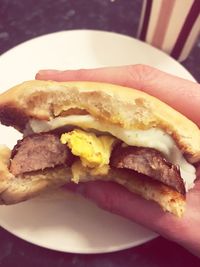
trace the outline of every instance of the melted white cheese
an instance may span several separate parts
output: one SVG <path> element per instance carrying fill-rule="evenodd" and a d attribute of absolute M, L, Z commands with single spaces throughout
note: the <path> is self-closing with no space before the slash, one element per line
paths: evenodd
<path fill-rule="evenodd" d="M 121 140 L 128 145 L 133 146 L 153 148 L 159 151 L 164 154 L 167 159 L 173 164 L 178 165 L 180 168 L 181 177 L 184 179 L 185 185 L 187 191 L 194 186 L 194 181 L 196 178 L 196 172 L 194 166 L 188 163 L 183 156 L 180 150 L 171 136 L 162 130 L 158 128 L 153 128 L 146 130 L 130 130 L 124 129 L 119 126 L 109 124 L 105 122 L 101 122 L 90 115 L 72 115 L 65 117 L 58 117 L 49 121 L 30 120 L 29 125 L 33 132 L 37 133 L 41 132 L 45 132 L 61 127 L 68 125 L 76 126 L 86 130 L 92 129 L 97 130 L 101 132 L 106 132 L 111 134 Z"/>

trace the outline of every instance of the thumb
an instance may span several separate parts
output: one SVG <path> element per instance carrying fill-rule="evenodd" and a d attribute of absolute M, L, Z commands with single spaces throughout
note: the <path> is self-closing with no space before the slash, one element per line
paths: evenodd
<path fill-rule="evenodd" d="M 146 65 L 129 65 L 131 66 L 112 67 L 93 69 L 69 70 L 64 71 L 44 70 L 39 71 L 36 75 L 36 79 L 41 80 L 51 80 L 63 82 L 66 81 L 89 81 L 111 83 L 134 88 L 145 92 L 158 98 L 186 116 L 200 126 L 199 106 L 200 100 L 200 85 L 196 83 L 171 75 Z"/>

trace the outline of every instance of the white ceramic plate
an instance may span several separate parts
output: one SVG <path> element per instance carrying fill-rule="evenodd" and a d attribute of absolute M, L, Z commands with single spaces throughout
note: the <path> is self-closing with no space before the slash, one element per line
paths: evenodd
<path fill-rule="evenodd" d="M 39 198 L 8 207 L 0 206 L 0 225 L 15 235 L 34 244 L 59 251 L 79 253 L 95 253 L 115 251 L 135 246 L 143 243 L 156 237 L 156 234 L 146 229 L 120 217 L 106 212 L 96 207 L 95 205 L 80 197 L 76 197 L 71 194 L 61 192 L 50 196 L 46 195 Z M 165 54 L 154 48 L 144 43 L 129 37 L 113 33 L 85 30 L 76 30 L 50 34 L 36 38 L 19 45 L 5 53 L 0 58 L 0 84 L 1 92 L 16 84 L 29 79 L 34 79 L 34 74 L 40 69 L 50 68 L 55 69 L 70 69 L 100 67 L 104 66 L 142 63 L 151 65 L 173 74 L 193 80 L 192 76 L 177 62 Z M 14 130 L 0 125 L 0 143 L 4 143 L 11 148 L 21 136 Z"/>

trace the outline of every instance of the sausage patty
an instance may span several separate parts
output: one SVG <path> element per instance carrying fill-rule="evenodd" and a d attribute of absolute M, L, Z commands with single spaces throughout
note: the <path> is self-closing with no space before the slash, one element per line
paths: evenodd
<path fill-rule="evenodd" d="M 185 186 L 182 178 L 181 177 L 179 167 L 168 162 L 165 158 L 160 152 L 156 150 L 151 148 L 133 147 L 131 146 L 127 147 L 123 147 L 119 145 L 115 147 L 112 153 L 110 164 L 112 167 L 130 169 L 146 175 L 163 183 L 175 189 L 182 194 L 185 194 Z"/>
<path fill-rule="evenodd" d="M 64 164 L 69 166 L 71 164 L 73 156 L 67 146 L 62 144 L 61 143 L 58 136 L 50 133 L 44 134 L 37 134 L 30 136 L 26 137 L 22 140 L 18 141 L 17 145 L 14 148 L 12 152 L 10 166 L 10 170 L 14 175 L 18 175 L 22 173 L 40 170 L 42 170 Z"/>
<path fill-rule="evenodd" d="M 59 136 L 53 133 L 46 133 L 44 134 L 36 134 L 26 137 L 18 142 L 12 152 L 10 166 L 10 171 L 15 175 L 33 171 L 43 170 L 47 168 L 52 168 L 61 165 L 71 166 L 74 157 L 66 145 L 61 144 Z M 167 161 L 163 155 L 158 151 L 154 149 L 130 146 L 124 147 L 117 145 L 112 152 L 110 160 L 110 166 L 116 168 L 132 170 L 150 177 L 163 183 L 173 188 L 182 194 L 185 194 L 185 186 L 182 178 L 181 177 L 179 168 Z"/>

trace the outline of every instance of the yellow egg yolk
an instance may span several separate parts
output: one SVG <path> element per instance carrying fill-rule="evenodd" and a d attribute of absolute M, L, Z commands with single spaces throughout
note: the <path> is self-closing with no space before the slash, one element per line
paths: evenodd
<path fill-rule="evenodd" d="M 76 129 L 72 131 L 71 132 L 62 134 L 60 139 L 62 144 L 67 144 L 67 145 L 71 150 L 72 154 L 79 157 L 83 166 L 86 167 L 98 169 L 98 168 L 109 164 L 109 161 L 113 145 L 116 139 L 113 137 L 105 135 L 101 136 L 97 136 L 93 133 L 89 133 L 85 131 L 77 129 Z"/>

